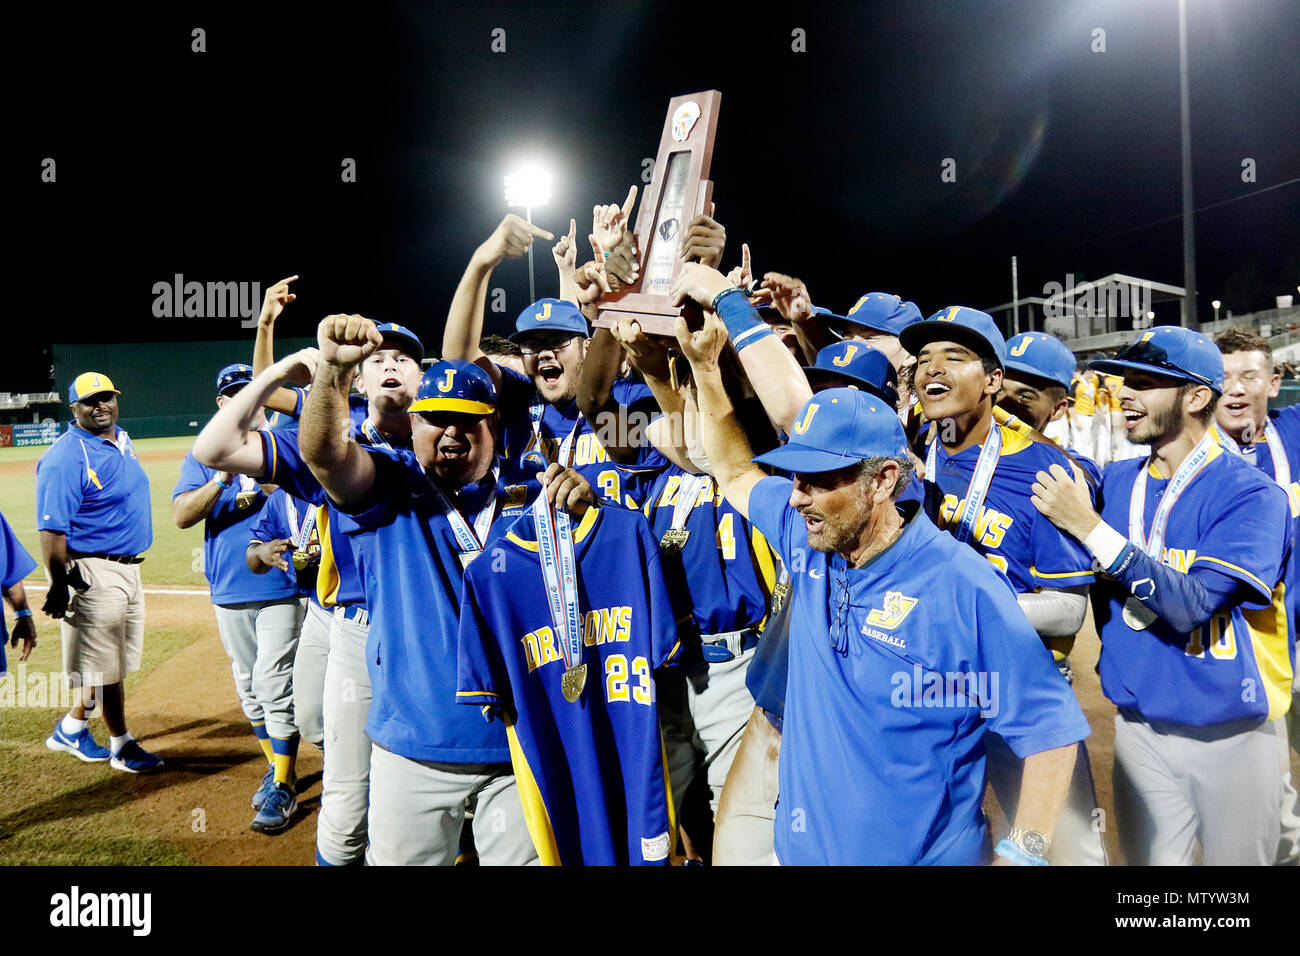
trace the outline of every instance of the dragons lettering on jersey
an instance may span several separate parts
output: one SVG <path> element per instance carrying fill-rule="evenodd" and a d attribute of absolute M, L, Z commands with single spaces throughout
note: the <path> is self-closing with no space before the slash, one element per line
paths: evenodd
<path fill-rule="evenodd" d="M 603 644 L 630 641 L 632 632 L 632 609 L 628 605 L 587 611 L 583 619 L 583 646 L 597 646 Z M 525 635 L 520 639 L 525 649 L 525 655 L 529 673 L 548 663 L 563 659 L 556 634 L 552 627 L 544 626 Z"/>
<path fill-rule="evenodd" d="M 1193 549 L 1188 550 L 1172 548 L 1167 548 L 1163 551 L 1161 560 L 1163 564 L 1181 573 L 1187 573 L 1191 565 L 1195 560 L 1197 552 Z"/>
<path fill-rule="evenodd" d="M 1014 522 L 1013 517 L 986 507 L 981 509 L 976 523 L 975 538 L 978 543 L 986 547 L 994 548 L 999 547 L 1006 533 Z M 940 508 L 942 522 L 941 526 L 946 529 L 953 525 L 964 504 L 965 499 L 958 500 L 953 494 L 946 495 Z"/>

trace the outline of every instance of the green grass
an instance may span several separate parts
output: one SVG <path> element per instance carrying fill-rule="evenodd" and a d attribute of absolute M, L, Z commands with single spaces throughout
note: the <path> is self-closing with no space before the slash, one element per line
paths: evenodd
<path fill-rule="evenodd" d="M 64 707 L 0 706 L 0 794 L 5 795 L 0 810 L 0 864 L 59 865 L 178 865 L 193 862 L 177 847 L 163 839 L 139 835 L 141 824 L 133 810 L 134 786 L 122 784 L 124 775 L 106 770 L 104 764 L 87 764 L 50 752 L 43 744 Z M 200 636 L 196 629 L 181 631 L 150 628 L 146 634 L 141 669 L 126 680 L 128 716 L 132 691 L 160 665 Z M 57 629 L 45 618 L 41 623 L 37 646 L 26 665 L 25 674 L 42 676 L 61 671 L 61 649 Z M 1 701 L 9 701 L 10 688 L 22 672 L 11 653 L 8 676 L 0 680 Z M 102 737 L 103 727 L 99 721 L 97 733 Z M 14 687 L 14 703 L 20 699 Z"/>
<path fill-rule="evenodd" d="M 200 557 L 203 541 L 202 523 L 187 530 L 179 530 L 171 519 L 171 494 L 179 477 L 181 462 L 193 443 L 193 438 L 184 436 L 174 438 L 144 439 L 134 443 L 140 455 L 163 451 L 175 453 L 163 461 L 147 461 L 142 463 L 150 483 L 154 542 L 141 569 L 144 586 L 177 586 L 205 588 L 206 581 L 201 571 Z M 0 462 L 31 462 L 30 473 L 0 478 L 0 509 L 25 547 L 40 565 L 41 553 L 35 515 L 35 463 L 49 448 L 43 447 L 0 448 Z M 29 580 L 44 582 L 43 567 L 38 569 Z M 38 608 L 40 601 L 31 601 Z"/>

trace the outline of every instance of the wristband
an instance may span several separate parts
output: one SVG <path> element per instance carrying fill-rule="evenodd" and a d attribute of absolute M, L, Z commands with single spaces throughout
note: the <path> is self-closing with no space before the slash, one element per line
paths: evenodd
<path fill-rule="evenodd" d="M 32 612 L 30 608 L 23 608 L 15 611 L 14 616 L 15 620 L 19 619 L 32 617 Z"/>
<path fill-rule="evenodd" d="M 710 306 L 710 311 L 717 313 L 720 300 L 726 296 L 734 292 L 741 292 L 744 294 L 743 290 L 737 287 L 731 286 L 718 293 L 713 299 Z"/>
<path fill-rule="evenodd" d="M 1041 857 L 1033 857 L 1017 844 L 1010 840 L 1004 838 L 995 846 L 995 852 L 1000 856 L 1019 866 L 1045 866 L 1049 865 L 1048 861 Z"/>
<path fill-rule="evenodd" d="M 224 482 L 220 480 L 219 476 L 214 475 L 212 479 L 213 483 L 224 489 L 228 489 L 231 487 L 231 483 Z"/>
<path fill-rule="evenodd" d="M 743 294 L 731 295 L 741 291 L 733 287 L 719 294 L 713 301 L 712 308 L 727 327 L 729 335 L 735 348 L 739 351 L 772 334 L 771 330 L 761 318 Z"/>

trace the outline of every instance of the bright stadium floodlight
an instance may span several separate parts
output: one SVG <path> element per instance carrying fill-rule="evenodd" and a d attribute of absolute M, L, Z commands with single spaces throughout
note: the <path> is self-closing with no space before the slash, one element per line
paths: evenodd
<path fill-rule="evenodd" d="M 550 202 L 552 181 L 550 172 L 537 165 L 526 165 L 505 176 L 505 199 L 508 207 L 524 207 L 527 221 L 531 224 L 531 208 L 538 206 L 542 206 Z M 536 301 L 532 243 L 528 248 L 530 295 L 530 301 Z"/>

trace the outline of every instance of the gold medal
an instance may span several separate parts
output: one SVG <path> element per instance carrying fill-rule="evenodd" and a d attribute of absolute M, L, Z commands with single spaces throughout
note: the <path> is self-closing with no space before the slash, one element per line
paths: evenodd
<path fill-rule="evenodd" d="M 670 553 L 677 553 L 682 550 L 690 535 L 690 531 L 683 528 L 674 528 L 666 531 L 660 541 L 661 549 Z"/>
<path fill-rule="evenodd" d="M 564 698 L 567 702 L 574 703 L 579 699 L 585 686 L 587 670 L 587 665 L 585 663 L 566 669 L 561 678 L 561 688 Z"/>
<path fill-rule="evenodd" d="M 308 552 L 300 550 L 295 550 L 292 555 L 292 563 L 295 570 L 301 571 L 307 568 L 311 563 L 311 556 Z"/>
<path fill-rule="evenodd" d="M 257 490 L 249 490 L 245 491 L 241 491 L 237 494 L 235 502 L 238 509 L 243 510 L 249 508 L 257 498 L 259 493 Z"/>
<path fill-rule="evenodd" d="M 1145 629 L 1157 620 L 1158 615 L 1147 607 L 1133 595 L 1125 603 L 1122 615 L 1124 622 L 1132 629 L 1141 631 Z"/>
<path fill-rule="evenodd" d="M 790 588 L 786 582 L 779 582 L 773 589 L 771 597 L 771 613 L 774 614 L 781 610 L 785 603 L 789 595 Z"/>

